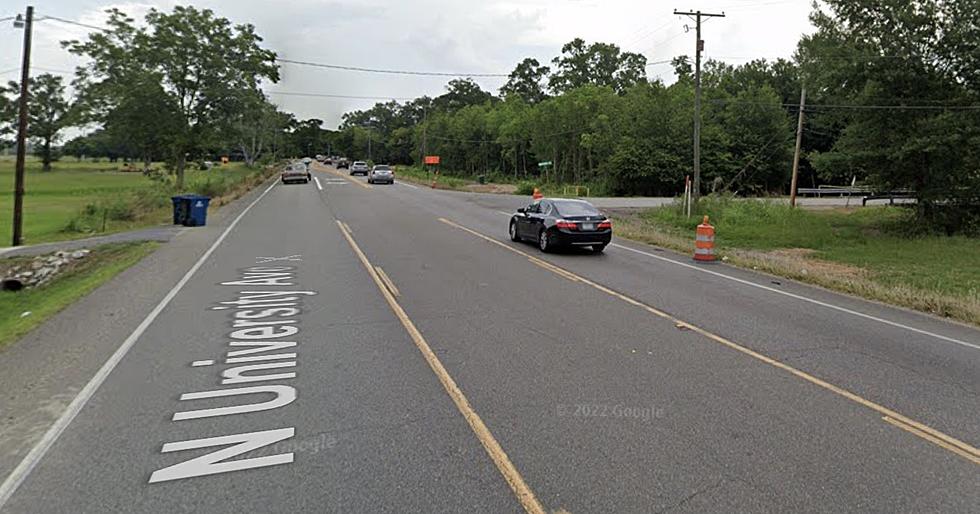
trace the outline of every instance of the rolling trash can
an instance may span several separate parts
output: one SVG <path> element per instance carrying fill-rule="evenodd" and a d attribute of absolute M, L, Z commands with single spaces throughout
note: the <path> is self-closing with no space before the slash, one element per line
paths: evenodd
<path fill-rule="evenodd" d="M 209 204 L 210 198 L 205 196 L 190 194 L 188 195 L 180 195 L 172 197 L 174 208 L 173 219 L 175 224 L 180 224 L 191 227 L 206 225 L 207 209 Z"/>

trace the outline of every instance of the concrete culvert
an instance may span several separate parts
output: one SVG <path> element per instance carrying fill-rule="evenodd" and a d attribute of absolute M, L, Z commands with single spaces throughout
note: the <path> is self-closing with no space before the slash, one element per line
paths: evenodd
<path fill-rule="evenodd" d="M 24 288 L 24 284 L 21 280 L 14 278 L 7 278 L 0 281 L 0 290 L 7 291 L 19 291 Z"/>

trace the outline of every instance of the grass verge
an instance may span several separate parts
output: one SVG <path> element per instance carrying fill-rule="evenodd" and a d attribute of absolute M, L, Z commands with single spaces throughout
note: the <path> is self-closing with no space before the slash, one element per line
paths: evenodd
<path fill-rule="evenodd" d="M 136 229 L 169 222 L 172 206 L 170 197 L 174 192 L 171 177 L 157 175 L 155 181 L 139 172 L 125 172 L 122 164 L 86 161 L 78 162 L 62 161 L 54 163 L 53 171 L 41 172 L 39 162 L 31 160 L 27 166 L 24 225 L 24 244 L 30 244 L 73 239 Z M 239 162 L 205 171 L 187 169 L 185 176 L 186 191 L 212 196 L 211 207 L 217 207 L 234 199 L 275 173 L 275 168 L 247 168 Z M 0 158 L 0 182 L 13 181 L 13 160 Z M 11 238 L 11 226 L 4 222 L 0 227 L 0 247 L 8 244 Z M 12 219 L 12 202 L 0 202 L 0 220 Z"/>
<path fill-rule="evenodd" d="M 810 211 L 768 202 L 710 198 L 703 202 L 702 213 L 709 215 L 716 232 L 716 253 L 728 263 L 777 275 L 870 299 L 914 309 L 980 326 L 980 239 L 964 237 L 926 236 L 909 237 L 904 235 L 910 222 L 908 211 L 898 207 L 879 207 Z M 702 215 L 686 218 L 675 205 L 637 212 L 615 211 L 611 213 L 617 222 L 617 235 L 687 253 L 693 251 L 693 235 Z"/>
<path fill-rule="evenodd" d="M 105 245 L 93 248 L 89 256 L 75 262 L 44 286 L 17 292 L 0 291 L 0 348 L 24 335 L 64 308 L 139 261 L 155 249 L 159 244 L 150 242 Z M 4 275 L 6 269 L 30 261 L 31 257 L 0 258 L 0 275 Z M 25 312 L 31 313 L 22 317 Z"/>

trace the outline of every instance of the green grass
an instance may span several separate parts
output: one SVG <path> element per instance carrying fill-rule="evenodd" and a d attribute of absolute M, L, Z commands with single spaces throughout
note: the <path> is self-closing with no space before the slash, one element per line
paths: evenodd
<path fill-rule="evenodd" d="M 790 209 L 786 204 L 708 197 L 702 202 L 701 211 L 709 216 L 716 233 L 716 253 L 726 257 L 734 264 L 747 266 L 850 293 L 980 324 L 980 239 L 961 236 L 908 236 L 912 212 L 902 207 L 878 207 L 818 210 Z M 677 205 L 642 211 L 631 219 L 619 218 L 624 223 L 621 235 L 674 248 L 686 252 L 692 249 L 695 226 L 701 222 L 701 214 L 686 218 Z"/>
<path fill-rule="evenodd" d="M 106 245 L 94 248 L 90 254 L 40 288 L 23 290 L 18 292 L 0 292 L 0 349 L 6 344 L 19 338 L 78 299 L 84 296 L 119 273 L 136 263 L 151 252 L 158 244 L 147 242 Z M 31 260 L 31 258 L 9 258 L 0 260 L 0 271 L 20 263 Z M 31 312 L 26 316 L 21 315 L 25 312 Z"/>
<path fill-rule="evenodd" d="M 165 176 L 158 180 L 151 179 L 139 172 L 122 172 L 123 164 L 116 163 L 84 161 L 79 163 L 70 157 L 53 164 L 53 171 L 42 172 L 40 161 L 28 160 L 25 179 L 23 244 L 33 244 L 129 230 L 168 222 L 171 207 L 169 197 L 173 193 L 172 178 Z M 185 180 L 187 190 L 215 197 L 239 194 L 243 188 L 261 181 L 269 173 L 261 168 L 249 169 L 238 162 L 207 171 L 187 170 Z M 0 246 L 10 245 L 12 232 L 12 203 L 8 192 L 0 205 Z M 0 159 L 0 184 L 8 184 L 11 189 L 14 181 L 14 161 L 9 158 Z M 220 205 L 222 201 L 213 201 L 212 205 Z"/>
<path fill-rule="evenodd" d="M 424 169 L 406 166 L 398 166 L 396 169 L 396 177 L 409 180 L 413 182 L 430 185 L 435 177 L 433 173 L 426 172 Z M 440 172 L 436 182 L 440 188 L 458 190 L 465 188 L 468 185 L 475 183 L 475 181 L 462 178 Z"/>

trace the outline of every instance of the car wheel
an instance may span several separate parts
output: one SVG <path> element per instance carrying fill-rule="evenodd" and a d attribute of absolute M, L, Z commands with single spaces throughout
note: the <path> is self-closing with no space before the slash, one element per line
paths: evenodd
<path fill-rule="evenodd" d="M 551 250 L 551 245 L 550 236 L 546 229 L 541 229 L 538 239 L 538 245 L 541 251 L 546 253 Z"/>
<path fill-rule="evenodd" d="M 606 244 L 601 244 L 597 245 L 592 245 L 591 248 L 593 252 L 593 253 L 598 254 L 602 253 L 604 250 L 606 246 Z"/>
<path fill-rule="evenodd" d="M 517 242 L 521 240 L 521 239 L 517 232 L 517 227 L 515 221 L 511 221 L 509 228 L 509 233 L 511 241 Z"/>

